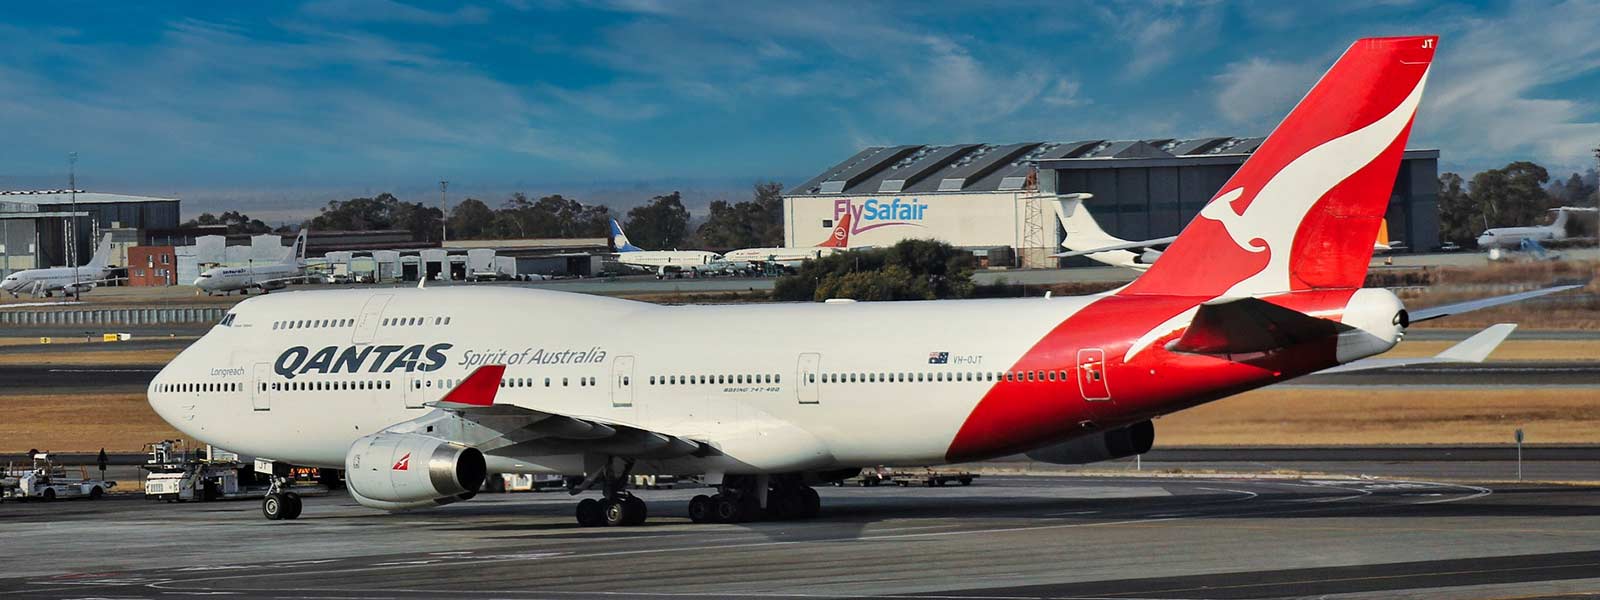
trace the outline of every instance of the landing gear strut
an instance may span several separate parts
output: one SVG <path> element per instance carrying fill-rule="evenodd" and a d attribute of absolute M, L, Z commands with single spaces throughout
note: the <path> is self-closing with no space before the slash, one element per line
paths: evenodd
<path fill-rule="evenodd" d="M 727 476 L 714 495 L 698 495 L 691 499 L 688 509 L 690 519 L 697 523 L 737 523 L 764 519 L 773 520 L 791 520 L 815 518 L 820 512 L 820 495 L 797 476 Z"/>
<path fill-rule="evenodd" d="M 620 473 L 613 469 L 612 461 L 608 458 L 604 467 L 573 490 L 574 495 L 598 483 L 602 485 L 603 499 L 588 498 L 579 502 L 576 508 L 576 519 L 581 526 L 589 527 L 605 525 L 614 526 L 634 526 L 642 524 L 648 517 L 647 505 L 643 500 L 626 491 L 625 486 L 634 463 L 632 459 L 625 459 Z"/>
<path fill-rule="evenodd" d="M 290 520 L 297 519 L 302 512 L 303 504 L 300 496 L 295 492 L 287 491 L 288 479 L 284 477 L 273 475 L 267 495 L 263 498 L 262 509 L 263 515 L 269 520 Z"/>

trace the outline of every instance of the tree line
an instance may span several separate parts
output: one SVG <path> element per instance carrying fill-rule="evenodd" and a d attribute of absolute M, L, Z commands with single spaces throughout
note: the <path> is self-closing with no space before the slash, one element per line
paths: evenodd
<path fill-rule="evenodd" d="M 1567 178 L 1554 180 L 1544 167 L 1528 161 L 1517 161 L 1498 169 L 1490 169 L 1473 175 L 1470 181 L 1451 171 L 1439 175 L 1439 197 L 1440 239 L 1466 246 L 1475 245 L 1475 239 L 1484 229 L 1545 224 L 1552 221 L 1551 209 L 1563 206 L 1594 207 L 1597 201 L 1596 170 L 1590 170 L 1585 176 L 1574 172 Z M 1572 219 L 1575 235 L 1593 235 L 1593 219 Z"/>

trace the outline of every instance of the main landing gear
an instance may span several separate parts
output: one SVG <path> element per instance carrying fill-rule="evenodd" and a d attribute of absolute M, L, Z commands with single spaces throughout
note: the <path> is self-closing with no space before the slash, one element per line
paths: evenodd
<path fill-rule="evenodd" d="M 633 526 L 642 524 L 649 514 L 645 501 L 626 491 L 625 486 L 634 463 L 632 459 L 626 459 L 620 473 L 613 469 L 609 458 L 605 467 L 573 490 L 574 495 L 598 483 L 602 485 L 603 499 L 587 498 L 579 502 L 576 508 L 576 519 L 581 526 L 590 527 L 605 525 L 612 526 Z"/>
<path fill-rule="evenodd" d="M 288 479 L 274 474 L 271 478 L 271 485 L 266 495 L 263 499 L 262 508 L 263 515 L 269 520 L 290 520 L 297 519 L 302 512 L 303 504 L 300 496 L 295 492 L 287 491 Z"/>
<path fill-rule="evenodd" d="M 820 512 L 820 497 L 814 489 L 804 484 L 798 476 L 727 476 L 714 495 L 698 495 L 690 500 L 688 512 L 692 521 L 698 523 L 739 523 L 757 520 L 792 520 L 815 518 Z"/>
<path fill-rule="evenodd" d="M 695 495 L 688 504 L 689 518 L 696 523 L 740 523 L 761 520 L 793 520 L 814 518 L 821 512 L 820 496 L 798 475 L 760 476 L 726 476 L 714 495 Z M 643 524 L 649 515 L 645 501 L 625 490 L 633 464 L 633 460 L 626 460 L 620 470 L 614 469 L 609 460 L 604 468 L 573 488 L 572 493 L 577 494 L 599 484 L 604 493 L 602 499 L 586 498 L 576 505 L 575 517 L 581 526 L 633 526 Z"/>

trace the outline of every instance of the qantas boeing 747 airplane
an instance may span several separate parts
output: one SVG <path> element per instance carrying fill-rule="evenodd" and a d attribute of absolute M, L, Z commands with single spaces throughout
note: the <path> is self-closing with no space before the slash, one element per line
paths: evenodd
<path fill-rule="evenodd" d="M 195 439 L 276 463 L 345 469 L 349 491 L 362 505 L 385 509 L 431 507 L 471 498 L 489 473 L 555 473 L 586 476 L 580 488 L 604 492 L 576 505 L 581 525 L 634 525 L 646 519 L 646 503 L 624 489 L 629 473 L 695 475 L 716 489 L 689 502 L 689 517 L 698 522 L 813 516 L 820 508 L 814 484 L 846 477 L 869 465 L 922 465 L 979 460 L 1022 452 L 1056 463 L 1082 463 L 1128 456 L 1150 449 L 1155 417 L 1382 353 L 1395 346 L 1410 323 L 1554 290 L 1409 313 L 1394 293 L 1361 287 L 1435 49 L 1436 36 L 1361 39 L 1347 51 L 1147 272 L 1122 289 L 1086 297 L 914 302 L 672 306 L 530 289 L 468 287 L 297 292 L 247 299 L 159 373 L 149 388 L 149 402 L 162 417 Z M 262 504 L 267 519 L 295 518 L 299 499 L 277 486 Z"/>

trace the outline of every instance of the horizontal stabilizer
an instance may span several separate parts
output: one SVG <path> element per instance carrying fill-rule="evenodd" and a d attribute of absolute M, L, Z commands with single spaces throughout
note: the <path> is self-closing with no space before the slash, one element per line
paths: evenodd
<path fill-rule="evenodd" d="M 1256 298 L 1240 298 L 1209 301 L 1199 308 L 1185 333 L 1167 347 L 1172 351 L 1201 354 L 1224 355 L 1257 353 L 1333 336 L 1352 328 L 1341 323 L 1312 316 Z"/>
<path fill-rule="evenodd" d="M 1062 258 L 1087 255 L 1120 250 L 1128 250 L 1139 249 L 1168 244 L 1176 240 L 1176 235 L 1167 237 L 1148 240 L 1125 242 L 1087 249 L 1077 250 L 1053 254 L 1052 257 Z"/>
<path fill-rule="evenodd" d="M 1321 371 L 1317 373 L 1340 373 L 1425 364 L 1452 363 L 1482 363 L 1516 328 L 1517 324 L 1497 324 L 1487 328 L 1431 357 L 1401 358 L 1367 358 Z"/>
<path fill-rule="evenodd" d="M 1582 287 L 1584 285 L 1562 285 L 1519 293 L 1449 304 L 1433 307 L 1408 311 L 1410 324 L 1443 317 L 1521 301 Z"/>

